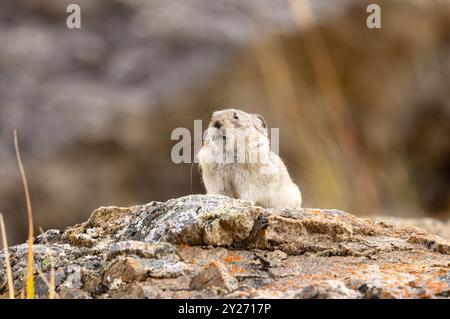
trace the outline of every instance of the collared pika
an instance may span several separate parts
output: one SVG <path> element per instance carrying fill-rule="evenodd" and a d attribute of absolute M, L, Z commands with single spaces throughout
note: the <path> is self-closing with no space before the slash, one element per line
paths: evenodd
<path fill-rule="evenodd" d="M 207 194 L 219 194 L 250 201 L 257 205 L 275 208 L 300 208 L 302 200 L 301 193 L 297 185 L 293 183 L 281 158 L 270 149 L 267 126 L 264 120 L 260 115 L 247 113 L 236 109 L 228 109 L 214 112 L 206 134 L 204 143 L 198 154 L 198 158 L 204 184 L 206 188 Z"/>

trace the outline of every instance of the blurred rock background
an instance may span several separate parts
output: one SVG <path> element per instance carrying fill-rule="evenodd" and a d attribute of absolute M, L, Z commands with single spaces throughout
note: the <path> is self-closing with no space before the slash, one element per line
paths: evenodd
<path fill-rule="evenodd" d="M 18 130 L 22 155 L 29 178 L 36 227 L 62 228 L 85 220 L 93 208 L 103 205 L 128 205 L 204 192 L 197 169 L 193 169 L 191 189 L 191 164 L 175 165 L 171 160 L 171 131 L 177 127 L 193 128 L 193 119 L 203 119 L 205 126 L 214 109 L 233 107 L 262 114 L 271 126 L 280 128 L 280 151 L 294 179 L 303 192 L 305 206 L 343 209 L 359 215 L 381 215 L 445 218 L 449 217 L 450 146 L 450 0 L 398 0 L 375 1 L 382 7 L 382 29 L 366 28 L 366 6 L 374 1 L 346 0 L 251 0 L 163 0 L 2 0 L 0 16 L 0 211 L 4 213 L 11 245 L 25 240 L 27 224 L 23 190 L 14 153 L 12 129 Z M 79 31 L 66 28 L 66 5 L 77 2 L 82 8 L 82 27 Z"/>

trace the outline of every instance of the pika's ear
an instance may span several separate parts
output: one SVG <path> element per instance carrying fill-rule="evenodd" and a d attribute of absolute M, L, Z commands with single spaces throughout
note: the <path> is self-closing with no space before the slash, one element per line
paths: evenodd
<path fill-rule="evenodd" d="M 262 116 L 258 114 L 254 114 L 254 116 L 258 118 L 261 122 L 262 123 L 262 127 L 265 129 L 267 129 L 267 125 L 265 120 Z"/>

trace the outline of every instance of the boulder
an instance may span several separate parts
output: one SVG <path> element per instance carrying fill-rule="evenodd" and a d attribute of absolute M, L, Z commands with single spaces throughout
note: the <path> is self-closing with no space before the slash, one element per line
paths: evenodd
<path fill-rule="evenodd" d="M 148 204 L 124 208 L 114 207 L 102 207 L 94 211 L 86 222 L 66 229 L 60 236 L 57 230 L 50 230 L 35 238 L 34 253 L 37 298 L 48 298 L 48 290 L 42 277 L 49 279 L 52 269 L 55 274 L 56 293 L 58 298 L 446 298 L 450 297 L 450 242 L 414 226 L 396 226 L 386 222 L 357 217 L 343 211 L 306 208 L 295 210 L 281 210 L 258 207 L 249 202 L 218 195 L 191 195 L 163 202 L 152 202 Z M 9 247 L 16 294 L 21 295 L 26 274 L 27 244 Z M 0 256 L 0 295 L 6 297 L 8 287 L 3 252 Z"/>

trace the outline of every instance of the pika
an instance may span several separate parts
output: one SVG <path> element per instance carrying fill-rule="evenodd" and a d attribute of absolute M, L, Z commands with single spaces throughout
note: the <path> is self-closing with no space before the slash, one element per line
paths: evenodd
<path fill-rule="evenodd" d="M 214 112 L 205 135 L 204 143 L 198 154 L 198 160 L 207 194 L 219 194 L 231 197 L 250 201 L 257 205 L 269 208 L 300 208 L 302 201 L 301 193 L 298 187 L 292 180 L 282 159 L 270 149 L 267 126 L 263 117 L 256 114 L 251 114 L 235 109 L 226 109 Z"/>

